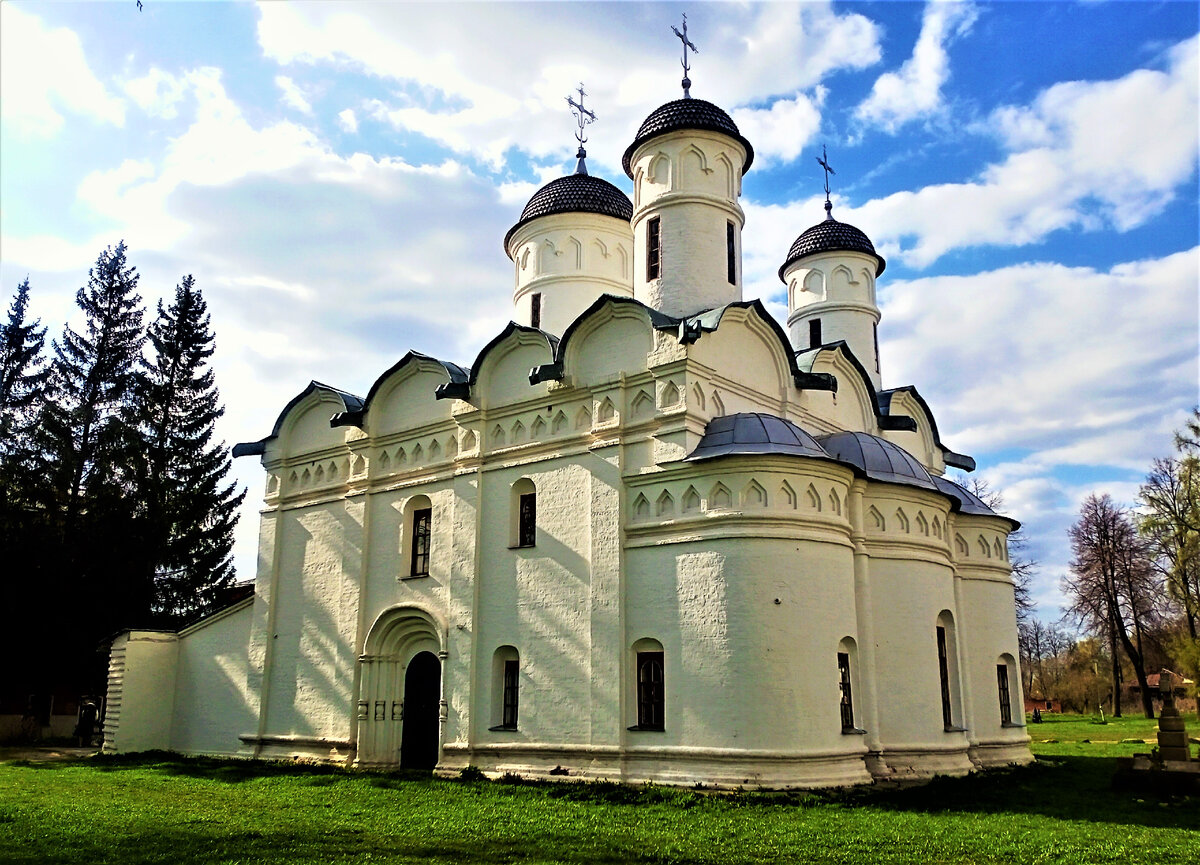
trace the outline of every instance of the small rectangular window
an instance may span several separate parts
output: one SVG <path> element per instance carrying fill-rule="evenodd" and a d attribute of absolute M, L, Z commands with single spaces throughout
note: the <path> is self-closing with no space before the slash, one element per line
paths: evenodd
<path fill-rule="evenodd" d="M 518 546 L 523 547 L 531 547 L 536 545 L 536 493 L 526 493 L 519 496 L 519 513 Z"/>
<path fill-rule="evenodd" d="M 838 652 L 837 657 L 839 676 L 841 721 L 843 730 L 855 730 L 854 722 L 850 670 L 850 661 L 849 654 Z"/>
<path fill-rule="evenodd" d="M 661 274 L 661 254 L 660 217 L 655 216 L 649 219 L 647 223 L 647 280 L 658 279 Z"/>
<path fill-rule="evenodd" d="M 809 336 L 810 348 L 815 348 L 822 345 L 822 329 L 820 319 L 811 319 L 809 322 Z"/>
<path fill-rule="evenodd" d="M 736 285 L 736 261 L 735 238 L 735 229 L 734 225 L 731 221 L 727 223 L 727 279 L 730 284 Z"/>
<path fill-rule="evenodd" d="M 518 713 L 519 661 L 514 659 L 504 660 L 503 681 L 503 705 L 502 726 L 513 729 L 517 729 Z"/>
<path fill-rule="evenodd" d="M 537 328 L 541 328 L 541 302 L 542 298 L 541 293 L 534 292 L 531 297 L 531 326 Z"/>
<path fill-rule="evenodd" d="M 936 630 L 941 693 L 942 713 L 945 728 L 954 727 L 951 707 L 946 632 L 945 627 L 937 626 Z"/>
<path fill-rule="evenodd" d="M 664 652 L 637 652 L 638 728 L 645 730 L 664 730 Z"/>
<path fill-rule="evenodd" d="M 1008 724 L 1012 723 L 1012 719 L 1008 673 L 1008 668 L 1006 664 L 997 664 L 997 677 L 1001 719 L 1003 724 Z"/>
<path fill-rule="evenodd" d="M 410 572 L 411 576 L 427 576 L 429 572 L 429 559 L 431 524 L 431 508 L 413 510 L 413 515 Z"/>

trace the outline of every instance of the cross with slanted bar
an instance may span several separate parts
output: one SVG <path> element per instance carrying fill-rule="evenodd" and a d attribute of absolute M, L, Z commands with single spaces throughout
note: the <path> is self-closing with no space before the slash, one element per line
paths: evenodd
<path fill-rule="evenodd" d="M 825 174 L 824 190 L 826 193 L 826 209 L 830 210 L 830 193 L 829 176 L 836 173 L 828 163 L 825 145 L 822 146 L 822 156 L 817 158 L 817 160 L 824 170 Z"/>
<path fill-rule="evenodd" d="M 685 98 L 690 98 L 690 88 L 691 82 L 688 76 L 689 75 L 690 67 L 688 60 L 688 49 L 690 48 L 693 52 L 698 54 L 699 50 L 689 39 L 687 35 L 687 27 L 686 12 L 682 17 L 682 32 L 672 24 L 671 27 L 676 36 L 680 39 L 683 44 L 683 55 L 682 64 L 684 72 L 684 76 L 682 83 Z"/>
<path fill-rule="evenodd" d="M 584 133 L 585 127 L 596 120 L 596 114 L 583 106 L 583 99 L 587 95 L 581 82 L 577 90 L 580 98 L 577 103 L 571 96 L 567 96 L 566 100 L 571 107 L 579 127 L 576 137 L 581 149 L 587 139 Z"/>

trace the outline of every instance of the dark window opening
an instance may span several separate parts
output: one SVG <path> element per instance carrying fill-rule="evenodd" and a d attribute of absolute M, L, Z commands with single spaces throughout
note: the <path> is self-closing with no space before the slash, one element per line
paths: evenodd
<path fill-rule="evenodd" d="M 879 346 L 878 337 L 878 328 L 877 323 L 873 325 L 873 335 L 875 359 L 875 369 L 877 373 L 880 371 Z"/>
<path fill-rule="evenodd" d="M 819 347 L 822 343 L 822 331 L 820 319 L 811 319 L 809 322 L 809 336 L 810 348 Z"/>
<path fill-rule="evenodd" d="M 727 279 L 730 284 L 736 284 L 735 230 L 733 222 L 727 222 Z"/>
<path fill-rule="evenodd" d="M 945 628 L 941 626 L 936 627 L 941 696 L 943 721 L 946 728 L 954 727 L 953 722 L 951 706 L 946 634 Z"/>
<path fill-rule="evenodd" d="M 1012 718 L 1008 672 L 1007 664 L 997 664 L 997 677 L 1000 707 L 1001 720 L 1003 724 L 1008 724 L 1012 723 Z"/>
<path fill-rule="evenodd" d="M 855 730 L 853 712 L 849 654 L 838 652 L 837 658 L 840 686 L 840 709 L 842 730 Z"/>
<path fill-rule="evenodd" d="M 429 560 L 431 525 L 431 508 L 413 510 L 412 541 L 410 572 L 411 576 L 429 576 Z"/>
<path fill-rule="evenodd" d="M 531 297 L 531 326 L 535 328 L 540 328 L 541 324 L 541 302 L 542 298 L 541 293 L 533 293 Z"/>
<path fill-rule="evenodd" d="M 638 729 L 664 731 L 664 652 L 637 652 L 638 711 Z"/>
<path fill-rule="evenodd" d="M 503 677 L 503 703 L 502 724 L 504 728 L 517 729 L 518 705 L 519 660 L 514 659 L 504 660 Z"/>
<path fill-rule="evenodd" d="M 536 493 L 526 493 L 519 496 L 519 504 L 518 547 L 531 547 L 536 545 Z"/>
<path fill-rule="evenodd" d="M 658 279 L 661 274 L 661 260 L 660 217 L 652 217 L 647 224 L 647 280 Z"/>

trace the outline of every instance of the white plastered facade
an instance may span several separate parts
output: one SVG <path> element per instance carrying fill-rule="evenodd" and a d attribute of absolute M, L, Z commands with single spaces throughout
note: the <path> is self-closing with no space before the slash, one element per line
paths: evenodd
<path fill-rule="evenodd" d="M 496 774 L 731 786 L 822 787 L 964 771 L 1031 760 L 1024 728 L 1006 517 L 965 511 L 951 494 L 880 480 L 844 461 L 766 451 L 690 460 L 712 420 L 741 413 L 781 418 L 814 435 L 859 431 L 906 449 L 933 475 L 943 474 L 946 456 L 927 408 L 914 391 L 895 390 L 882 414 L 877 380 L 859 356 L 861 333 L 808 353 L 757 303 L 740 303 L 741 144 L 729 136 L 683 129 L 647 141 L 634 153 L 635 196 L 632 226 L 592 214 L 556 214 L 515 232 L 507 249 L 517 263 L 514 324 L 485 347 L 469 370 L 412 352 L 377 381 L 365 401 L 315 382 L 287 405 L 270 436 L 253 445 L 266 473 L 254 600 L 179 635 L 128 631 L 113 644 L 114 683 L 125 690 L 109 750 L 168 747 L 187 752 L 313 758 L 363 766 L 393 766 L 409 760 L 405 731 L 433 736 L 431 762 L 448 774 L 471 766 Z M 582 250 L 571 272 L 527 274 L 520 260 L 573 237 Z M 663 277 L 646 283 L 644 225 L 651 215 L 663 220 Z M 435 701 L 406 697 L 417 659 L 436 668 Z M 796 266 L 863 271 L 864 255 L 832 251 Z M 540 279 L 548 297 L 541 330 L 529 327 L 520 304 Z M 662 657 L 658 694 L 642 690 L 639 654 Z M 727 280 L 725 221 L 736 223 L 736 281 Z M 533 544 L 521 543 L 524 495 L 537 501 Z M 843 714 L 838 655 L 849 658 L 851 725 Z M 1012 720 L 1002 721 L 997 665 L 1007 665 Z M 947 643 L 946 682 L 951 724 L 943 716 L 938 627 Z M 608 266 L 621 243 L 633 250 L 623 272 Z M 587 261 L 604 262 L 591 280 L 575 273 Z M 611 254 L 589 258 L 589 241 L 599 238 Z M 865 319 L 878 318 L 872 277 Z M 645 723 L 648 699 L 662 715 Z M 703 248 L 684 255 L 694 234 Z M 791 325 L 804 309 L 793 300 Z"/>

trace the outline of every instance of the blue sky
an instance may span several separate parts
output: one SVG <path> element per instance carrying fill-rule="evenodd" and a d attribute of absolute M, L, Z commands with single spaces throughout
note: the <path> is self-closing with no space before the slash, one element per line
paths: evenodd
<path fill-rule="evenodd" d="M 880 285 L 883 384 L 915 384 L 936 413 L 944 442 L 977 458 L 983 476 L 1025 524 L 1041 569 L 1034 592 L 1046 616 L 1056 616 L 1070 554 L 1065 534 L 1081 499 L 1095 489 L 1131 502 L 1151 458 L 1169 453 L 1171 432 L 1199 397 L 1198 4 L 1193 2 L 669 4 L 170 3 L 8 3 L 0 5 L 0 280 L 8 297 L 28 273 L 35 311 L 54 333 L 76 316 L 72 299 L 100 249 L 124 238 L 149 305 L 191 272 L 209 299 L 219 343 L 214 362 L 228 412 L 219 432 L 229 443 L 261 438 L 287 400 L 313 377 L 359 393 L 410 347 L 466 364 L 510 316 L 512 275 L 500 241 L 538 185 L 573 168 L 573 123 L 563 99 L 582 80 L 599 119 L 590 130 L 590 168 L 629 192 L 619 159 L 643 117 L 679 93 L 678 45 L 669 29 L 686 9 L 694 42 L 693 94 L 725 107 L 757 150 L 744 184 L 746 292 L 783 316 L 784 295 L 774 273 L 795 236 L 823 216 L 819 148 L 828 146 L 836 217 L 865 229 L 889 263 Z M 252 490 L 237 536 L 240 577 L 253 576 L 261 469 L 240 459 L 236 473 Z"/>

